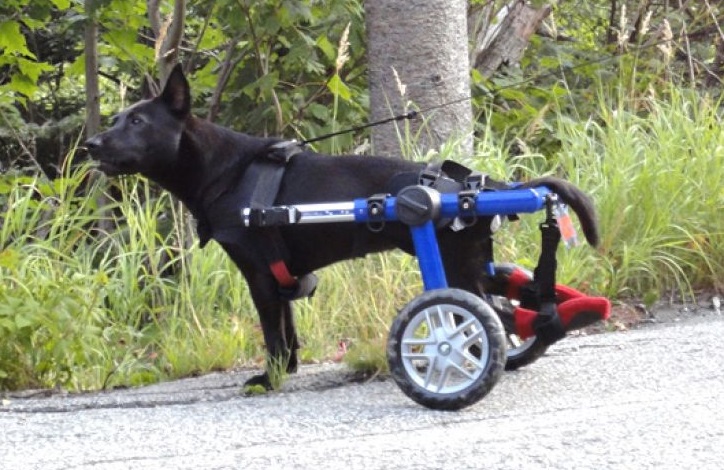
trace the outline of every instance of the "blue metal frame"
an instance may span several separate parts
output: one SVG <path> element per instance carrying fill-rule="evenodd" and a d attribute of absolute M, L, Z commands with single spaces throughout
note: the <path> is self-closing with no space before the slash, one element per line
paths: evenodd
<path fill-rule="evenodd" d="M 448 288 L 448 286 L 441 256 L 435 230 L 434 222 L 429 221 L 421 225 L 410 227 L 412 237 L 425 291 L 436 289 Z"/>
<path fill-rule="evenodd" d="M 480 192 L 476 194 L 475 214 L 481 216 L 507 215 L 534 212 L 545 208 L 546 198 L 551 192 L 545 186 L 527 189 L 516 189 L 501 191 Z M 439 249 L 434 222 L 428 221 L 421 225 L 410 227 L 412 237 L 425 291 L 444 288 L 448 287 L 442 259 Z M 460 215 L 459 198 L 457 193 L 443 193 L 439 196 L 441 201 L 440 212 L 441 217 L 448 218 Z M 369 221 L 366 199 L 356 199 L 355 204 L 355 222 L 364 223 Z M 396 197 L 388 197 L 385 202 L 385 221 L 398 221 L 395 211 Z"/>
<path fill-rule="evenodd" d="M 546 187 L 541 186 L 533 188 L 504 190 L 500 191 L 482 191 L 477 193 L 475 211 L 477 215 L 485 216 L 504 215 L 510 215 L 520 213 L 530 213 L 542 210 L 545 206 L 546 197 L 552 192 Z M 460 214 L 458 193 L 440 193 L 441 203 L 441 217 L 456 217 Z M 367 209 L 367 198 L 354 199 L 354 222 L 365 223 L 370 221 Z M 395 211 L 396 197 L 391 196 L 386 198 L 384 215 L 385 221 L 398 221 Z M 304 214 L 300 222 L 304 224 Z"/>

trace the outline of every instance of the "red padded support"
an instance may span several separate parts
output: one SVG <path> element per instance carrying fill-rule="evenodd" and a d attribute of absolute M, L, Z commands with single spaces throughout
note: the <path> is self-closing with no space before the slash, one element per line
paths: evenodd
<path fill-rule="evenodd" d="M 602 320 L 608 319 L 610 315 L 611 305 L 609 300 L 603 297 L 590 297 L 571 287 L 556 283 L 557 310 L 564 328 L 568 331 L 579 329 Z M 536 335 L 532 325 L 539 312 L 517 306 L 514 312 L 514 316 L 517 335 L 523 339 Z M 506 294 L 509 299 L 520 300 L 520 289 L 531 280 L 529 274 L 521 269 L 514 269 L 509 276 Z"/>
<path fill-rule="evenodd" d="M 582 294 L 574 289 L 564 286 L 563 297 L 578 294 L 578 295 L 562 302 L 557 305 L 558 314 L 566 331 L 570 331 L 582 328 L 590 325 L 598 321 L 607 319 L 610 315 L 611 305 L 609 300 L 603 297 L 590 297 Z M 531 310 L 518 307 L 514 312 L 517 335 L 523 339 L 536 335 L 533 328 L 533 323 L 538 314 L 537 312 Z"/>
<path fill-rule="evenodd" d="M 506 297 L 509 299 L 520 299 L 520 288 L 532 280 L 529 276 L 530 275 L 521 269 L 514 269 L 511 273 L 508 279 L 508 287 L 506 293 Z"/>

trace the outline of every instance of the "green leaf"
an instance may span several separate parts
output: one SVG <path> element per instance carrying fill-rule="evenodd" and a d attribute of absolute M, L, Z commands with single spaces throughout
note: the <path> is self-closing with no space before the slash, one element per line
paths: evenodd
<path fill-rule="evenodd" d="M 102 39 L 108 42 L 108 49 L 102 48 L 99 52 L 111 54 L 122 60 L 128 60 L 146 62 L 142 59 L 152 60 L 154 53 L 153 47 L 138 43 L 137 40 L 138 33 L 134 30 L 129 29 L 117 30 L 109 31 L 102 35 Z"/>
<path fill-rule="evenodd" d="M 316 45 L 324 54 L 331 63 L 336 59 L 336 48 L 328 39 L 326 35 L 322 35 L 316 40 Z"/>
<path fill-rule="evenodd" d="M 10 333 L 14 333 L 16 330 L 15 323 L 9 318 L 0 318 L 0 332 Z"/>
<path fill-rule="evenodd" d="M 328 89 L 332 92 L 332 94 L 345 100 L 346 101 L 351 101 L 351 91 L 347 86 L 341 79 L 338 74 L 334 74 L 327 84 Z"/>
<path fill-rule="evenodd" d="M 63 10 L 68 9 L 70 6 L 70 0 L 51 0 L 51 1 L 58 9 Z"/>
<path fill-rule="evenodd" d="M 19 93 L 28 97 L 31 97 L 33 93 L 37 90 L 37 84 L 24 76 L 19 74 L 14 74 L 11 79 L 10 83 L 8 85 L 10 90 Z"/>
<path fill-rule="evenodd" d="M 508 100 L 512 100 L 522 102 L 526 102 L 526 94 L 524 91 L 511 88 L 500 89 L 498 93 L 501 98 Z"/>
<path fill-rule="evenodd" d="M 538 61 L 539 66 L 543 68 L 550 69 L 557 69 L 560 65 L 560 60 L 556 57 L 540 57 Z"/>
<path fill-rule="evenodd" d="M 17 65 L 21 73 L 27 77 L 31 81 L 35 83 L 37 82 L 39 77 L 42 72 L 51 71 L 55 69 L 49 64 L 41 62 L 37 62 L 33 61 L 20 57 L 17 60 Z"/>
<path fill-rule="evenodd" d="M 0 23 L 0 50 L 3 50 L 4 54 L 14 54 L 35 57 L 28 49 L 25 38 L 20 31 L 20 24 L 14 21 L 4 21 Z"/>
<path fill-rule="evenodd" d="M 330 111 L 329 107 L 322 105 L 318 103 L 311 103 L 308 108 L 311 115 L 315 118 L 323 122 L 325 122 L 330 119 Z"/>
<path fill-rule="evenodd" d="M 277 86 L 279 80 L 278 73 L 273 72 L 262 76 L 254 82 L 246 86 L 242 91 L 252 97 L 257 97 L 257 95 L 266 96 Z"/>
<path fill-rule="evenodd" d="M 48 24 L 47 20 L 43 19 L 36 19 L 29 16 L 23 16 L 23 22 L 22 20 L 23 25 L 29 29 L 34 31 L 41 28 L 45 28 Z"/>
<path fill-rule="evenodd" d="M 66 69 L 66 73 L 70 76 L 76 76 L 80 77 L 85 75 L 85 54 L 80 54 Z"/>
<path fill-rule="evenodd" d="M 22 315 L 17 315 L 15 318 L 15 324 L 18 330 L 23 328 L 30 327 L 33 325 L 33 320 L 29 319 Z"/>
<path fill-rule="evenodd" d="M 472 83 L 477 84 L 484 83 L 485 79 L 477 68 L 472 68 L 471 73 L 471 79 Z"/>

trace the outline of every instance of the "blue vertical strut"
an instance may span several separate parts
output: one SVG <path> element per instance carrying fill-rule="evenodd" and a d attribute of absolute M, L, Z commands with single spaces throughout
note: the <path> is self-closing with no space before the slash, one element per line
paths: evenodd
<path fill-rule="evenodd" d="M 413 242 L 421 273 L 423 284 L 425 290 L 439 289 L 448 287 L 441 255 L 439 250 L 434 223 L 430 220 L 420 225 L 410 227 Z"/>

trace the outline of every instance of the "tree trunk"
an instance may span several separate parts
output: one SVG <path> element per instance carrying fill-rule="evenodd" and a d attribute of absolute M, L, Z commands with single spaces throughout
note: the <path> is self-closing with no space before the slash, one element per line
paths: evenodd
<path fill-rule="evenodd" d="M 371 120 L 377 121 L 415 110 L 421 111 L 419 117 L 412 121 L 398 121 L 372 128 L 372 144 L 374 153 L 394 156 L 409 155 L 414 148 L 422 151 L 435 150 L 452 139 L 461 144 L 461 152 L 469 155 L 472 151 L 472 114 L 471 110 L 467 26 L 467 2 L 463 0 L 410 0 L 403 2 L 396 0 L 376 0 L 365 3 L 365 10 L 368 45 Z"/>
<path fill-rule="evenodd" d="M 530 37 L 536 30 L 540 24 L 550 13 L 551 7 L 547 5 L 539 10 L 527 5 L 523 0 L 514 0 L 496 13 L 496 21 L 490 22 L 477 21 L 476 23 L 485 27 L 485 31 L 476 31 L 474 35 L 476 40 L 471 59 L 474 67 L 480 72 L 483 77 L 490 77 L 502 65 L 513 65 L 519 62 L 529 42 Z"/>
<path fill-rule="evenodd" d="M 98 24 L 96 13 L 97 0 L 85 0 L 86 19 L 84 40 L 85 70 L 86 112 L 85 130 L 87 138 L 100 132 L 100 102 L 99 79 L 97 46 Z M 110 233 L 113 229 L 113 223 L 107 215 L 108 199 L 103 192 L 99 192 L 96 197 L 96 203 L 100 210 L 100 216 L 96 225 L 98 230 L 105 233 Z M 100 172 L 91 172 L 87 182 L 87 188 L 92 188 L 100 178 Z"/>
<path fill-rule="evenodd" d="M 97 40 L 98 28 L 96 16 L 96 0 L 85 0 L 85 10 L 87 16 L 85 28 L 84 46 L 85 60 L 85 82 L 86 104 L 86 119 L 85 126 L 86 134 L 89 138 L 99 132 L 100 125 L 100 105 L 99 101 L 100 97 L 98 80 L 97 49 Z"/>

